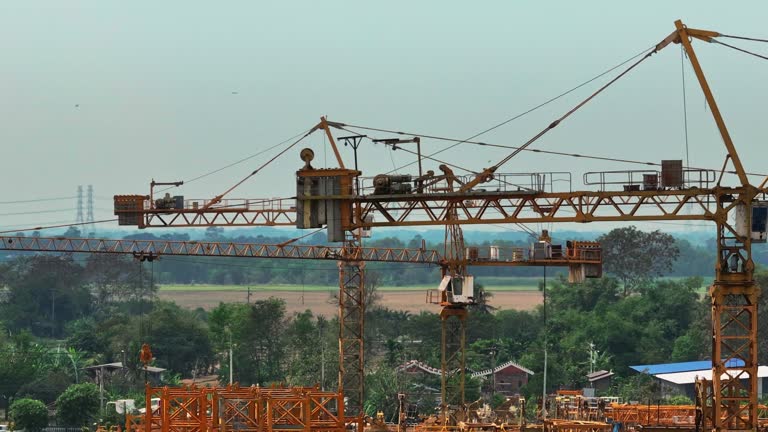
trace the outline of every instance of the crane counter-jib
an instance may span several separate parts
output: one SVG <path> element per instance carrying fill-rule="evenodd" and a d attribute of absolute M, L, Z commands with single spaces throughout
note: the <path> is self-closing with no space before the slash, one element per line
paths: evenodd
<path fill-rule="evenodd" d="M 132 225 L 142 228 L 165 227 L 250 226 L 298 226 L 304 228 L 317 228 L 325 226 L 329 221 L 321 220 L 303 225 L 299 223 L 304 208 L 320 208 L 326 211 L 329 206 L 349 207 L 341 224 L 346 228 L 446 224 L 448 209 L 459 209 L 452 223 L 462 224 L 569 222 L 679 220 L 714 220 L 718 202 L 725 203 L 746 192 L 745 187 L 698 188 L 684 189 L 630 191 L 578 191 L 558 193 L 519 193 L 505 192 L 447 193 L 351 196 L 326 195 L 320 194 L 302 198 L 301 202 L 314 202 L 322 204 L 311 207 L 301 207 L 298 214 L 295 206 L 289 207 L 284 205 L 274 208 L 263 206 L 256 208 L 244 207 L 181 209 L 152 209 L 116 207 L 115 213 L 118 217 L 121 225 Z"/>

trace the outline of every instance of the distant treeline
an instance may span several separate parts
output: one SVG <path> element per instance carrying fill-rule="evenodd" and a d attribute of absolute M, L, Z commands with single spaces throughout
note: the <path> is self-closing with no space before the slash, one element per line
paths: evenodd
<path fill-rule="evenodd" d="M 155 282 L 161 284 L 205 284 L 236 285 L 260 284 L 335 285 L 338 280 L 338 271 L 335 262 L 279 259 L 257 259 L 173 256 L 162 258 L 153 264 L 152 272 Z M 694 276 L 708 277 L 712 273 L 715 254 L 714 243 L 711 247 L 697 246 L 685 239 L 675 238 L 679 255 L 667 276 L 683 277 Z M 407 286 L 433 283 L 439 275 L 439 269 L 434 266 L 411 264 L 385 263 L 368 263 L 368 269 L 378 272 L 381 286 Z M 471 271 L 482 282 L 482 277 L 540 277 L 543 269 L 534 267 L 476 267 Z M 223 228 L 208 228 L 205 234 L 204 241 L 229 241 L 243 243 L 275 244 L 291 240 L 287 237 L 245 236 L 227 237 Z M 421 248 L 423 239 L 417 235 L 407 241 L 394 237 L 367 240 L 364 246 L 387 248 Z M 467 246 L 476 246 L 485 254 L 491 245 L 498 246 L 503 254 L 515 248 L 529 248 L 531 243 L 524 241 L 499 240 L 493 242 L 467 243 Z M 150 231 L 123 237 L 129 239 L 190 241 L 190 236 L 186 233 L 156 235 Z M 296 243 L 311 244 L 325 244 L 325 234 L 318 233 Z M 549 276 L 565 275 L 568 270 L 561 268 L 551 268 L 547 270 Z M 443 252 L 443 243 L 425 243 L 427 248 Z M 71 228 L 64 236 L 77 237 L 82 234 L 75 228 Z M 18 254 L 9 253 L 4 255 L 5 261 Z"/>

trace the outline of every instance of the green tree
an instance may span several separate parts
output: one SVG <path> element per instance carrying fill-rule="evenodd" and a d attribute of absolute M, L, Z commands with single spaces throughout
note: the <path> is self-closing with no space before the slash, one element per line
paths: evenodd
<path fill-rule="evenodd" d="M 490 301 L 493 295 L 493 293 L 486 290 L 483 285 L 478 283 L 474 283 L 473 291 L 475 303 L 469 306 L 468 309 L 476 314 L 490 314 L 497 309 L 491 305 Z"/>
<path fill-rule="evenodd" d="M 626 401 L 634 401 L 644 403 L 656 401 L 660 400 L 660 385 L 651 375 L 644 373 L 640 373 L 624 378 L 619 377 L 613 381 L 612 385 L 611 394 L 621 397 Z"/>
<path fill-rule="evenodd" d="M 7 291 L 5 299 L 0 305 L 0 311 L 6 319 L 10 329 L 16 331 L 29 328 L 37 336 L 61 337 L 65 324 L 88 313 L 91 305 L 91 294 L 82 282 L 83 268 L 76 263 L 71 255 L 58 256 L 36 255 L 37 256 L 19 258 L 13 261 L 10 267 L 10 274 L 5 277 Z"/>
<path fill-rule="evenodd" d="M 67 326 L 66 330 L 68 335 L 67 342 L 68 346 L 71 346 L 80 351 L 83 351 L 94 355 L 106 353 L 108 349 L 108 340 L 104 337 L 108 334 L 105 332 L 104 321 L 100 322 L 91 317 L 86 317 L 70 322 Z"/>
<path fill-rule="evenodd" d="M 117 301 L 135 300 L 143 298 L 152 298 L 156 293 L 158 287 L 152 286 L 149 272 L 142 271 L 133 258 L 122 255 L 100 254 L 90 254 L 86 259 L 84 271 L 84 279 L 93 292 L 95 308 L 103 309 L 108 305 Z"/>
<path fill-rule="evenodd" d="M 26 330 L 14 335 L 10 342 L 0 345 L 0 397 L 3 401 L 6 408 L 22 387 L 26 384 L 34 381 L 46 367 L 45 359 L 46 355 L 44 348 L 34 342 L 31 335 Z"/>
<path fill-rule="evenodd" d="M 374 417 L 378 411 L 383 411 L 386 421 L 392 421 L 396 418 L 398 407 L 398 378 L 393 368 L 388 367 L 379 367 L 369 372 L 365 375 L 366 398 L 364 402 L 364 408 L 365 414 Z"/>
<path fill-rule="evenodd" d="M 81 384 L 75 384 L 67 388 L 56 400 L 56 416 L 61 425 L 78 427 L 88 425 L 97 415 L 99 411 L 99 390 L 97 386 L 91 383 L 85 383 Z"/>
<path fill-rule="evenodd" d="M 639 231 L 635 226 L 615 229 L 597 239 L 601 243 L 605 271 L 614 275 L 622 282 L 625 297 L 645 282 L 655 277 L 663 275 L 671 270 L 679 254 L 679 250 L 674 237 L 658 230 L 650 232 Z"/>
<path fill-rule="evenodd" d="M 23 429 L 28 432 L 37 432 L 48 426 L 48 412 L 44 403 L 38 400 L 32 399 L 19 399 L 14 401 L 10 408 L 10 417 L 14 423 L 14 429 Z"/>
<path fill-rule="evenodd" d="M 496 312 L 497 323 L 497 338 L 500 343 L 509 357 L 508 358 L 498 357 L 503 361 L 511 359 L 520 359 L 523 354 L 527 351 L 531 343 L 539 338 L 541 329 L 540 320 L 535 311 L 520 311 L 512 309 Z"/>
<path fill-rule="evenodd" d="M 666 399 L 666 404 L 673 405 L 693 405 L 694 401 L 690 398 L 684 395 L 674 395 L 667 398 Z"/>
<path fill-rule="evenodd" d="M 289 359 L 286 380 L 288 384 L 298 386 L 310 386 L 319 382 L 320 374 L 320 356 L 318 350 L 321 337 L 314 321 L 314 317 L 310 309 L 295 315 L 287 329 L 287 347 Z"/>
<path fill-rule="evenodd" d="M 270 298 L 265 300 L 259 300 L 250 305 L 244 304 L 221 304 L 209 314 L 208 321 L 212 338 L 217 341 L 216 350 L 222 353 L 219 357 L 222 365 L 221 371 L 222 379 L 229 376 L 228 366 L 229 332 L 231 332 L 233 347 L 233 378 L 244 385 L 258 384 L 262 385 L 284 380 L 287 334 L 285 329 L 288 324 L 286 316 L 285 300 L 276 298 Z"/>
<path fill-rule="evenodd" d="M 213 362 L 213 352 L 206 325 L 196 317 L 193 311 L 181 308 L 174 303 L 162 302 L 157 302 L 148 317 L 152 330 L 148 330 L 146 340 L 151 346 L 158 365 L 179 373 L 186 376 L 195 371 L 204 369 Z"/>
<path fill-rule="evenodd" d="M 43 401 L 46 404 L 53 403 L 59 395 L 67 389 L 73 382 L 71 377 L 66 373 L 59 371 L 48 371 L 43 373 L 37 378 L 22 385 L 17 393 L 17 397 L 29 398 Z"/>

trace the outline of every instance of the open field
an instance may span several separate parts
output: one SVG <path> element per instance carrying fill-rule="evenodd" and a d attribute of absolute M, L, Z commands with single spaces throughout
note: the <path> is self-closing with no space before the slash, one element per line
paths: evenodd
<path fill-rule="evenodd" d="M 329 316 L 335 313 L 337 306 L 333 297 L 338 289 L 336 285 L 250 285 L 251 301 L 275 297 L 285 299 L 289 313 L 310 309 L 317 314 Z M 210 309 L 222 302 L 246 302 L 249 286 L 243 285 L 159 285 L 159 296 L 164 299 L 171 300 L 186 308 L 199 308 Z M 484 277 L 482 283 L 488 291 L 493 293 L 490 304 L 501 309 L 531 310 L 542 301 L 542 294 L 538 290 L 539 278 L 530 278 Z M 425 284 L 408 286 L 382 286 L 377 289 L 381 294 L 381 303 L 385 307 L 413 312 L 426 311 L 437 311 L 437 306 L 426 303 L 426 292 L 438 286 Z M 705 286 L 700 289 L 701 293 L 707 292 Z"/>
<path fill-rule="evenodd" d="M 298 292 L 324 292 L 335 291 L 338 287 L 327 285 L 284 285 L 278 284 L 260 285 L 206 285 L 160 284 L 159 288 L 161 292 L 180 291 L 238 291 L 247 292 L 249 286 L 252 292 L 263 291 Z M 540 278 L 519 278 L 485 277 L 481 282 L 485 288 L 491 291 L 537 291 Z M 438 284 L 416 284 L 407 286 L 382 286 L 377 288 L 378 291 L 423 291 L 436 288 Z"/>
<path fill-rule="evenodd" d="M 298 312 L 310 309 L 316 314 L 331 316 L 337 312 L 336 300 L 332 296 L 337 288 L 325 286 L 321 289 L 301 291 L 300 285 L 297 289 L 251 289 L 251 301 L 275 297 L 285 299 L 288 313 Z M 210 310 L 221 302 L 245 302 L 247 295 L 247 287 L 238 287 L 228 290 L 218 286 L 213 289 L 205 289 L 205 286 L 195 286 L 194 289 L 161 289 L 159 296 L 163 299 L 172 300 L 183 307 L 194 309 L 200 307 Z M 385 307 L 417 313 L 423 310 L 437 312 L 438 306 L 426 303 L 426 289 L 411 288 L 407 289 L 388 289 L 382 290 L 381 303 Z M 494 291 L 491 304 L 502 309 L 512 309 L 529 310 L 542 302 L 542 294 L 536 290 L 507 290 L 505 291 Z"/>

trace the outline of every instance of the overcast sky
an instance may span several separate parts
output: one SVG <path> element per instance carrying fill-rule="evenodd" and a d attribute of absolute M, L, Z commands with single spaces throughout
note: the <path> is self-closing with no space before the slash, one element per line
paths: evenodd
<path fill-rule="evenodd" d="M 730 34 L 768 38 L 766 2 L 682 1 L 507 1 L 463 2 L 429 1 L 338 2 L 47 1 L 8 1 L 0 3 L 0 140 L 2 147 L 0 230 L 75 220 L 75 199 L 19 204 L 10 201 L 74 196 L 78 184 L 95 186 L 97 219 L 110 218 L 113 194 L 147 193 L 149 180 L 188 180 L 270 147 L 314 125 L 321 115 L 346 123 L 464 138 L 511 117 L 573 87 L 659 42 L 674 29 L 673 20 L 680 18 L 690 26 Z M 534 145 L 538 148 L 650 161 L 685 158 L 680 47 L 675 44 L 650 59 Z M 720 46 L 693 42 L 748 171 L 765 172 L 767 63 Z M 691 165 L 720 168 L 725 152 L 689 64 L 685 63 Z M 317 166 L 334 165 L 321 134 L 317 133 L 230 195 L 251 198 L 294 195 L 293 172 L 301 166 L 297 151 L 306 146 L 315 148 Z M 608 76 L 540 110 L 481 137 L 483 141 L 518 146 L 608 80 Z M 639 166 L 523 153 L 501 168 L 502 172 L 573 171 L 573 189 L 583 188 L 581 173 L 592 170 L 643 169 Z M 210 197 L 228 188 L 274 154 L 276 150 L 178 189 L 188 198 Z M 370 176 L 414 160 L 410 154 L 386 151 L 367 142 L 360 149 L 361 167 Z M 463 145 L 440 156 L 477 171 L 503 158 L 508 151 Z M 736 45 L 768 54 L 767 44 L 727 40 Z M 425 153 L 447 146 L 444 142 L 423 140 Z M 351 150 L 341 148 L 351 165 Z"/>

